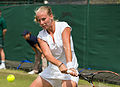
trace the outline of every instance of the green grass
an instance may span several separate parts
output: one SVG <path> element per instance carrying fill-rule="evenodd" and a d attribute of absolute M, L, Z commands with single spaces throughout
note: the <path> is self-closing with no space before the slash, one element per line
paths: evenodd
<path fill-rule="evenodd" d="M 0 70 L 0 87 L 29 87 L 31 83 L 35 80 L 38 75 L 32 75 L 26 74 L 28 73 L 20 70 L 12 70 L 8 69 L 6 70 Z M 79 82 L 79 86 L 77 87 L 91 87 L 91 86 L 87 81 L 83 80 L 80 79 Z M 96 87 L 120 87 L 120 86 L 111 84 L 99 83 L 96 82 L 96 83 L 98 86 Z M 8 82 L 7 80 L 7 76 L 10 74 L 14 74 L 16 79 L 15 80 L 14 82 Z"/>
<path fill-rule="evenodd" d="M 33 80 L 34 82 L 34 79 L 38 76 L 36 75 L 28 75 L 26 72 L 18 70 L 0 70 L 0 87 L 29 87 L 32 82 Z M 7 76 L 10 74 L 14 74 L 16 79 L 15 80 L 14 82 L 8 82 L 7 80 Z"/>

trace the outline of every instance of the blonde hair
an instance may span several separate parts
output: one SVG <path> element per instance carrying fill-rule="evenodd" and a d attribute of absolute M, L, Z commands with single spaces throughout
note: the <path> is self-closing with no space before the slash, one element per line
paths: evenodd
<path fill-rule="evenodd" d="M 50 16 L 52 13 L 53 15 L 52 10 L 50 6 L 43 6 L 39 7 L 36 11 L 35 9 L 35 14 L 38 13 L 38 12 L 43 11 L 47 11 L 47 14 Z M 37 16 L 35 15 L 35 19 L 33 20 L 36 22 L 38 22 Z"/>

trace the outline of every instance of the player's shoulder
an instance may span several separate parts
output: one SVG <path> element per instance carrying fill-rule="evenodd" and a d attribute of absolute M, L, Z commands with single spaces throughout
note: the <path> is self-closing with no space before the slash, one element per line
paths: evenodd
<path fill-rule="evenodd" d="M 64 25 L 69 24 L 67 22 L 63 21 L 57 21 L 56 24 L 61 25 L 66 24 Z"/>
<path fill-rule="evenodd" d="M 67 22 L 63 21 L 59 22 L 56 22 L 56 25 L 58 29 L 56 29 L 62 33 L 66 27 L 70 27 L 71 28 L 68 24 Z"/>
<path fill-rule="evenodd" d="M 39 31 L 39 33 L 37 37 L 46 37 L 47 35 L 47 31 L 43 29 L 44 30 Z"/>
<path fill-rule="evenodd" d="M 43 29 L 44 30 L 39 31 L 40 36 L 41 35 L 45 35 L 43 34 L 47 31 Z"/>

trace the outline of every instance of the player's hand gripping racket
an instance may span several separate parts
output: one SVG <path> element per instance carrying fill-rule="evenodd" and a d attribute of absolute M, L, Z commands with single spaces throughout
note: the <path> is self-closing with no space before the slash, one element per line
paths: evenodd
<path fill-rule="evenodd" d="M 92 86 L 93 87 L 99 87 L 101 86 L 97 86 L 100 84 L 96 84 L 92 81 L 97 81 L 97 83 L 102 82 L 106 82 L 120 85 L 120 75 L 114 72 L 110 71 L 98 71 L 90 73 L 86 72 L 88 73 L 82 72 L 84 70 L 80 70 L 82 71 L 79 71 L 78 75 L 80 79 L 81 78 L 89 82 Z M 71 73 L 73 71 L 69 70 L 68 69 L 67 73 Z"/>

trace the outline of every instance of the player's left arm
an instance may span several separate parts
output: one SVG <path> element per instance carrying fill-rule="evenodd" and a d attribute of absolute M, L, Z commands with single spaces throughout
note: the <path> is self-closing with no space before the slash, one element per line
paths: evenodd
<path fill-rule="evenodd" d="M 66 27 L 62 33 L 63 47 L 65 52 L 66 60 L 67 64 L 69 62 L 72 62 L 72 56 L 71 49 L 70 38 L 71 30 L 68 26 L 67 29 Z"/>
<path fill-rule="evenodd" d="M 72 60 L 72 54 L 71 49 L 71 45 L 70 41 L 71 43 L 70 39 L 71 33 L 71 28 L 70 27 L 66 27 L 62 33 L 63 46 L 65 53 L 67 65 L 67 69 L 73 71 L 70 73 L 68 73 L 74 76 L 77 76 L 77 72 L 76 71 L 73 67 Z"/>

